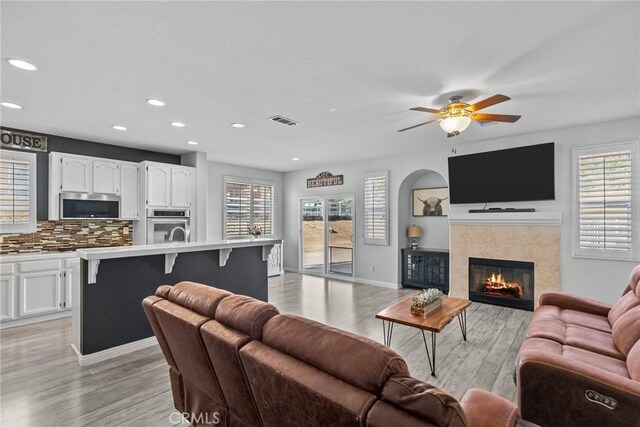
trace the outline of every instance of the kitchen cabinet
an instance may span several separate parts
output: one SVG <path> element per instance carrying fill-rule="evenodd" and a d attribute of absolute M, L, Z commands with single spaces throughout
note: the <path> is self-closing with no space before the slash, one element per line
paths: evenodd
<path fill-rule="evenodd" d="M 61 310 L 61 280 L 62 274 L 60 270 L 50 270 L 47 271 L 28 273 L 18 275 L 19 289 L 19 308 L 18 315 L 24 316 L 48 313 Z"/>
<path fill-rule="evenodd" d="M 0 275 L 0 321 L 13 319 L 16 317 L 15 312 L 16 281 L 16 277 L 13 275 Z"/>
<path fill-rule="evenodd" d="M 169 207 L 171 202 L 171 167 L 168 165 L 161 165 L 151 164 L 146 166 L 146 184 L 147 194 L 146 205 L 149 207 Z"/>
<path fill-rule="evenodd" d="M 138 173 L 138 164 L 121 163 L 120 168 L 120 195 L 121 199 L 120 204 L 120 217 L 123 219 L 130 219 L 137 220 L 139 217 L 139 196 Z"/>
<path fill-rule="evenodd" d="M 60 159 L 61 167 L 61 186 L 60 188 L 62 192 L 74 192 L 87 193 L 91 192 L 91 175 L 92 163 L 90 159 L 78 156 L 66 156 L 62 155 Z"/>
<path fill-rule="evenodd" d="M 120 167 L 119 163 L 115 161 L 105 160 L 93 160 L 93 171 L 92 180 L 93 184 L 92 188 L 92 192 L 98 194 L 107 194 L 120 195 L 120 181 L 121 183 Z"/>
<path fill-rule="evenodd" d="M 177 208 L 189 208 L 191 205 L 191 194 L 192 172 L 191 168 L 183 168 L 171 167 L 171 206 Z"/>

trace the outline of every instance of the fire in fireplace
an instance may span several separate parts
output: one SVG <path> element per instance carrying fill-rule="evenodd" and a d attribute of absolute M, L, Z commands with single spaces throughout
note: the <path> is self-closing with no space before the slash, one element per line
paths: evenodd
<path fill-rule="evenodd" d="M 504 306 L 529 310 L 533 310 L 534 270 L 534 264 L 529 262 L 492 259 L 469 258 L 469 294 L 472 301 L 481 302 Z"/>

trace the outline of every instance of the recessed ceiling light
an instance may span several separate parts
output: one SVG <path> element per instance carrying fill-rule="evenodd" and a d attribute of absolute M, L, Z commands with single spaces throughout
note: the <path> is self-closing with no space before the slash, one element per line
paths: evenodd
<path fill-rule="evenodd" d="M 2 106 L 13 109 L 22 109 L 23 107 L 21 105 L 9 102 L 2 101 L 1 104 Z"/>
<path fill-rule="evenodd" d="M 240 123 L 232 123 L 231 126 L 235 128 L 243 128 L 247 125 Z"/>
<path fill-rule="evenodd" d="M 171 122 L 171 125 L 175 127 L 185 127 L 185 124 L 181 122 L 176 121 L 172 121 L 174 122 Z"/>
<path fill-rule="evenodd" d="M 299 161 L 300 159 L 296 157 L 294 157 L 290 160 L 295 161 Z"/>
<path fill-rule="evenodd" d="M 119 131 L 125 131 L 128 129 L 124 126 L 118 125 L 113 125 L 112 128 Z"/>
<path fill-rule="evenodd" d="M 193 140 L 187 141 L 187 144 L 193 145 L 197 145 L 200 144 L 196 141 L 193 141 L 191 141 Z"/>
<path fill-rule="evenodd" d="M 8 59 L 7 62 L 16 67 L 24 70 L 31 71 L 37 70 L 37 67 L 32 64 L 22 60 L 18 59 Z"/>
<path fill-rule="evenodd" d="M 165 102 L 162 101 L 157 99 L 147 99 L 147 103 L 153 106 L 155 106 L 160 107 L 165 105 Z"/>

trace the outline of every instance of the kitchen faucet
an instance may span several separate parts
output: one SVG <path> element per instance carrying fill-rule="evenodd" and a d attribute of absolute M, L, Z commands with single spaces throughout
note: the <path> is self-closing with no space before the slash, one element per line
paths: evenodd
<path fill-rule="evenodd" d="M 172 242 L 173 240 L 174 234 L 176 231 L 177 230 L 181 230 L 183 233 L 184 237 L 184 241 L 187 242 L 189 241 L 189 233 L 185 228 L 178 226 L 176 227 L 174 227 L 170 232 L 169 236 L 168 241 Z"/>

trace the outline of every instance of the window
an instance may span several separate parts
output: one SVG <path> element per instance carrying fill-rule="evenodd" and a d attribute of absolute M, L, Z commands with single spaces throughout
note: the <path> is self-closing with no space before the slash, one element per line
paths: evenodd
<path fill-rule="evenodd" d="M 636 259 L 638 242 L 637 217 L 637 175 L 636 164 L 637 142 L 574 149 L 574 250 L 574 256 L 599 258 Z"/>
<path fill-rule="evenodd" d="M 252 225 L 260 227 L 264 235 L 274 235 L 274 184 L 239 178 L 226 177 L 225 182 L 225 201 L 224 224 L 224 233 L 226 238 L 249 236 L 248 227 Z"/>
<path fill-rule="evenodd" d="M 388 183 L 389 173 L 386 171 L 366 172 L 364 176 L 364 244 L 389 245 L 388 226 L 388 214 L 389 192 Z"/>
<path fill-rule="evenodd" d="M 36 231 L 36 155 L 32 153 L 25 153 L 3 150 L 0 154 L 0 233 L 27 233 Z"/>

